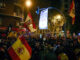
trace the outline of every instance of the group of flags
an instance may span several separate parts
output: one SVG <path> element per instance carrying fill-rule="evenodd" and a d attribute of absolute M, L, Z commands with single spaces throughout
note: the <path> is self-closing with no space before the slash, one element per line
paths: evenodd
<path fill-rule="evenodd" d="M 24 36 L 19 36 L 21 37 L 18 37 L 16 41 L 12 44 L 12 46 L 8 48 L 8 52 L 12 59 L 13 60 L 29 60 L 31 58 L 32 50 L 27 41 L 27 39 L 26 41 Z M 27 16 L 24 23 L 24 27 L 30 32 L 35 32 L 36 31 L 36 27 L 31 15 L 30 11 L 27 15 Z"/>
<path fill-rule="evenodd" d="M 8 48 L 8 53 L 9 53 L 12 59 L 13 60 L 29 60 L 31 58 L 32 50 L 28 43 L 23 36 L 19 37 L 18 37 L 16 41 L 16 43 L 15 41 L 9 49 Z M 27 15 L 27 16 L 24 23 L 24 27 L 27 29 L 28 29 L 29 32 L 35 32 L 36 31 L 36 27 L 31 15 L 30 11 Z M 75 20 L 75 7 L 74 0 L 72 0 L 72 2 L 70 6 L 69 14 L 72 18 L 72 24 L 74 24 Z"/>
<path fill-rule="evenodd" d="M 76 1 L 72 0 L 72 3 L 70 5 L 69 14 L 72 18 L 72 24 L 76 23 L 75 22 L 75 2 Z"/>

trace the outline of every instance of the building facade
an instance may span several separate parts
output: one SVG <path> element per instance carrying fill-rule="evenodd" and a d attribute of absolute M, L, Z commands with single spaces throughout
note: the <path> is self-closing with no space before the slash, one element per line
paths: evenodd
<path fill-rule="evenodd" d="M 68 13 L 70 8 L 70 4 L 72 0 L 61 0 L 62 2 L 62 9 L 61 9 L 64 13 Z"/>
<path fill-rule="evenodd" d="M 23 2 L 20 0 L 21 1 L 15 0 L 0 0 L 0 26 L 9 26 L 10 23 L 12 26 L 20 25 L 19 24 L 23 19 L 23 8 L 20 2 Z"/>

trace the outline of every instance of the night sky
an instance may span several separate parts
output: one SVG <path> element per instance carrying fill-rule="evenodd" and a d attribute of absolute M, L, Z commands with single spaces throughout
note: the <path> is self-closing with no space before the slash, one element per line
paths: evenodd
<path fill-rule="evenodd" d="M 38 7 L 43 8 L 50 6 L 58 7 L 58 9 L 61 5 L 61 0 L 32 0 L 33 2 L 34 7 L 40 6 Z"/>

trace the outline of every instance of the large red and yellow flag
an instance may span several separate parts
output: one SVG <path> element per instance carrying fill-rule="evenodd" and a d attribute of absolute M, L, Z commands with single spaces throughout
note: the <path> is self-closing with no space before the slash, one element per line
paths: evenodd
<path fill-rule="evenodd" d="M 31 32 L 35 32 L 36 30 L 36 26 L 33 20 L 30 12 L 29 12 L 25 21 L 24 27 L 25 27 Z"/>
<path fill-rule="evenodd" d="M 76 23 L 75 22 L 75 5 L 74 0 L 72 0 L 72 2 L 70 6 L 69 14 L 72 18 L 72 24 Z"/>
<path fill-rule="evenodd" d="M 32 50 L 31 48 L 23 36 L 19 38 L 17 38 L 17 41 L 8 49 L 8 53 L 9 53 L 12 59 L 13 60 L 29 60 L 31 58 Z"/>

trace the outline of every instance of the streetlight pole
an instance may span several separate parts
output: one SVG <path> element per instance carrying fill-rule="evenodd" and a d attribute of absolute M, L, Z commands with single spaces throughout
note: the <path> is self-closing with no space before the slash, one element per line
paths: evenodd
<path fill-rule="evenodd" d="M 26 6 L 23 7 L 23 19 L 22 23 L 24 23 L 24 19 L 26 18 L 25 15 L 25 9 L 27 8 L 25 8 L 27 5 L 28 11 L 29 13 L 29 9 L 32 4 L 31 0 L 26 0 L 24 3 Z M 27 14 L 27 13 L 26 12 L 26 14 Z"/>
<path fill-rule="evenodd" d="M 27 15 L 27 11 L 29 12 L 29 9 L 32 4 L 31 0 L 26 0 L 23 5 L 24 5 L 23 8 L 22 8 L 23 10 L 22 10 L 22 17 L 23 17 L 22 21 L 20 23 L 21 23 L 21 25 L 25 23 L 25 20 Z M 26 10 L 26 5 L 28 9 Z M 25 11 L 26 10 L 26 11 Z"/>

